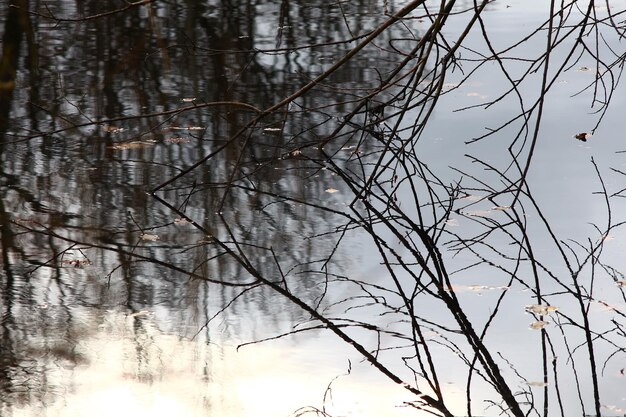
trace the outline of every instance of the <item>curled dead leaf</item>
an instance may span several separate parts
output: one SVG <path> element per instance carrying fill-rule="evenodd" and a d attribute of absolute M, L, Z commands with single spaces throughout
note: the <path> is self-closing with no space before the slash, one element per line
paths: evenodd
<path fill-rule="evenodd" d="M 330 193 L 335 193 L 339 191 L 338 189 L 333 188 L 329 188 L 325 190 L 325 192 Z"/>
<path fill-rule="evenodd" d="M 547 305 L 533 304 L 534 305 L 529 305 L 525 306 L 525 310 L 526 312 L 535 314 L 540 315 L 546 315 L 550 313 L 558 310 L 558 308 L 554 306 Z"/>
<path fill-rule="evenodd" d="M 159 235 L 153 234 L 144 233 L 141 235 L 141 239 L 145 241 L 156 241 L 160 239 Z"/>
<path fill-rule="evenodd" d="M 531 323 L 529 327 L 534 330 L 542 329 L 547 325 L 550 323 L 546 321 L 536 321 L 532 323 Z"/>
<path fill-rule="evenodd" d="M 133 141 L 131 142 L 120 143 L 112 146 L 111 145 L 110 149 L 117 150 L 122 150 L 137 149 L 145 147 L 154 145 L 154 143 L 152 142 L 140 141 Z"/>
<path fill-rule="evenodd" d="M 586 140 L 592 137 L 592 135 L 591 133 L 583 132 L 574 135 L 574 138 L 583 142 L 584 142 L 588 141 Z"/>

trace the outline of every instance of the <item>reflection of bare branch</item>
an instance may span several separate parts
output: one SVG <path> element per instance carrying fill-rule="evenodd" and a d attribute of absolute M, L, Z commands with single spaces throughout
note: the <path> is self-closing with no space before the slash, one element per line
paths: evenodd
<path fill-rule="evenodd" d="M 65 22 L 83 22 L 93 20 L 100 19 L 116 14 L 122 13 L 127 11 L 132 8 L 150 4 L 156 0 L 141 0 L 134 2 L 127 2 L 126 6 L 113 10 L 88 16 L 77 18 L 62 18 L 55 16 L 46 6 L 47 14 L 37 12 L 29 11 L 28 13 L 34 16 L 42 17 L 47 19 L 52 20 L 58 23 Z M 13 5 L 10 7 L 19 7 Z"/>

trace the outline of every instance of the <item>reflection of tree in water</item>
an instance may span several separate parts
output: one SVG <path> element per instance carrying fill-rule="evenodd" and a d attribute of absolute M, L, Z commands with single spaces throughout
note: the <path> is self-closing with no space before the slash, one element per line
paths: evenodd
<path fill-rule="evenodd" d="M 20 76 L 12 101 L 2 100 L 3 105 L 12 105 L 11 118 L 3 123 L 2 167 L 3 171 L 2 232 L 3 249 L 1 390 L 17 403 L 44 400 L 56 390 L 46 382 L 47 363 L 63 361 L 72 367 L 83 363 L 74 343 L 81 338 L 81 324 L 76 318 L 81 309 L 112 307 L 133 312 L 158 306 L 171 309 L 171 315 L 207 315 L 207 300 L 217 298 L 225 305 L 242 291 L 236 288 L 210 286 L 200 278 L 245 280 L 245 270 L 210 246 L 211 238 L 184 224 L 174 224 L 175 215 L 149 198 L 147 185 L 162 182 L 177 171 L 179 165 L 189 165 L 233 135 L 255 113 L 228 105 L 201 108 L 204 102 L 242 102 L 264 109 L 317 73 L 344 49 L 345 45 L 322 46 L 331 39 L 348 37 L 341 16 L 328 7 L 315 4 L 279 10 L 273 6 L 239 2 L 237 6 L 196 2 L 183 7 L 159 3 L 84 22 L 56 22 L 45 17 L 51 12 L 58 18 L 101 14 L 127 3 L 71 2 L 57 1 L 26 15 L 24 8 L 7 8 L 6 34 L 17 17 L 31 19 L 31 31 L 21 49 L 37 56 L 37 66 L 21 61 Z M 319 166 L 294 155 L 277 163 L 291 137 L 324 136 L 330 133 L 332 114 L 343 110 L 344 104 L 318 112 L 308 111 L 322 104 L 352 100 L 353 92 L 320 88 L 316 94 L 302 97 L 298 104 L 301 111 L 286 115 L 280 113 L 255 129 L 254 138 L 239 161 L 242 143 L 229 145 L 211 164 L 169 195 L 176 199 L 191 192 L 184 211 L 217 236 L 223 232 L 217 212 L 222 211 L 240 238 L 275 248 L 280 261 L 298 265 L 327 255 L 310 241 L 301 242 L 299 237 L 327 231 L 310 221 L 311 209 L 305 204 L 270 204 L 247 190 L 232 191 L 225 199 L 219 184 L 227 180 L 233 166 L 248 177 L 248 186 L 265 187 L 309 201 L 331 186 Z M 280 316 L 280 321 L 253 324 L 280 328 L 305 316 L 286 301 L 278 301 L 266 287 L 259 287 L 231 306 L 231 313 L 259 310 L 267 318 Z M 199 109 L 169 116 L 123 120 L 76 129 L 69 128 L 99 120 L 168 110 L 195 104 Z M 198 275 L 196 279 L 133 260 L 132 253 L 167 259 Z M 346 87 L 367 87 L 366 82 L 375 81 L 375 73 L 350 64 L 345 69 Z M 314 300 L 322 290 L 315 281 L 302 279 L 293 288 Z M 254 263 L 271 275 L 277 270 L 274 261 L 263 252 Z M 309 43 L 321 46 L 296 50 L 292 53 L 261 53 L 256 49 L 295 48 Z M 268 12 L 283 20 L 279 41 L 274 26 L 264 25 Z M 357 19 L 370 19 L 363 3 L 349 6 Z M 250 326 L 233 323 L 227 331 L 244 338 Z M 119 248 L 119 252 L 100 252 L 81 242 Z M 143 232 L 160 236 L 156 243 L 139 239 Z M 23 234 L 29 228 L 44 230 L 43 234 Z M 75 243 L 52 238 L 51 233 L 63 235 Z M 377 60 L 381 52 L 373 49 L 371 59 Z M 315 31 L 305 22 L 317 20 Z M 45 358 L 43 366 L 33 358 Z M 141 140 L 141 145 L 123 147 Z"/>
<path fill-rule="evenodd" d="M 538 141 L 545 99 L 561 73 L 585 55 L 599 62 L 594 97 L 603 107 L 616 87 L 611 69 L 624 60 L 617 54 L 604 63 L 585 41 L 598 25 L 594 8 L 581 12 L 565 4 L 526 43 L 548 32 L 546 49 L 530 59 L 517 57 L 517 49 L 496 49 L 482 13 L 495 4 L 450 1 L 446 3 L 411 2 L 393 12 L 414 14 L 383 20 L 372 16 L 369 2 L 335 5 L 335 10 L 321 4 L 191 3 L 184 7 L 155 2 L 83 21 L 58 20 L 66 16 L 106 14 L 115 5 L 85 4 L 75 11 L 62 1 L 31 15 L 34 38 L 40 38 L 40 72 L 31 76 L 31 95 L 16 89 L 13 102 L 28 103 L 28 112 L 18 108 L 4 135 L 3 167 L 8 193 L 2 201 L 3 253 L 8 273 L 3 279 L 3 349 L 9 348 L 2 370 L 7 382 L 22 359 L 16 354 L 29 336 L 50 342 L 17 313 L 25 306 L 33 310 L 46 303 L 62 306 L 66 320 L 50 328 L 74 329 L 72 306 L 122 305 L 130 313 L 160 305 L 174 315 L 197 311 L 209 318 L 223 306 L 227 315 L 249 317 L 252 310 L 268 315 L 251 326 L 254 338 L 263 338 L 255 324 L 269 324 L 274 334 L 309 328 L 330 330 L 356 349 L 371 365 L 416 396 L 409 405 L 452 416 L 437 350 L 447 349 L 467 377 L 467 414 L 471 414 L 474 390 L 484 382 L 494 407 L 509 415 L 544 414 L 555 408 L 564 415 L 561 372 L 573 373 L 579 397 L 591 397 L 596 414 L 600 415 L 599 342 L 613 349 L 606 361 L 622 350 L 623 323 L 618 313 L 610 331 L 601 333 L 591 328 L 588 313 L 597 278 L 623 287 L 623 277 L 600 260 L 605 239 L 618 222 L 596 230 L 601 237 L 585 243 L 566 241 L 555 235 L 531 190 L 528 176 Z M 501 138 L 497 160 L 471 159 L 488 174 L 454 165 L 458 178 L 450 183 L 421 154 L 422 135 L 437 104 L 492 62 L 506 84 L 506 94 L 480 106 L 487 108 L 508 100 L 519 101 L 519 112 L 474 141 Z M 494 298 L 485 323 L 475 317 L 455 277 L 467 270 L 491 271 L 506 282 L 502 287 L 529 290 L 537 304 L 528 308 L 539 334 L 542 405 L 516 358 L 490 349 L 492 325 L 507 314 L 508 290 Z M 342 276 L 343 250 L 368 235 L 388 273 L 379 280 Z M 556 336 L 543 327 L 550 313 L 559 318 L 562 346 L 573 364 L 579 351 L 587 351 L 593 395 L 584 394 L 578 368 L 557 362 Z M 580 309 L 576 314 L 548 310 L 549 303 L 569 296 Z M 549 242 L 561 265 L 537 255 L 535 239 Z M 333 317 L 330 292 L 338 287 L 351 295 L 333 306 L 344 312 Z M 393 355 L 402 357 L 411 377 L 393 370 Z M 383 308 L 381 317 L 352 315 L 352 311 Z M 151 345 L 137 322 L 138 349 Z M 508 61 L 525 63 L 516 79 L 509 71 Z M 465 47 L 469 34 L 482 36 L 483 45 Z M 525 93 L 538 73 L 539 97 Z M 19 260 L 31 262 L 35 272 L 14 269 Z M 457 232 L 449 225 L 459 219 L 472 225 Z M 380 343 L 369 346 L 359 331 L 375 336 Z M 355 51 L 366 44 L 357 59 L 340 60 Z M 245 331 L 235 324 L 230 331 L 239 335 Z M 218 298 L 218 309 L 206 301 Z"/>

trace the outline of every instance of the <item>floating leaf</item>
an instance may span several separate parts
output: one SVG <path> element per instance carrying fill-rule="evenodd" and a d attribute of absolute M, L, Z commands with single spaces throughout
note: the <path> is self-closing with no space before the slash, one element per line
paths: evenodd
<path fill-rule="evenodd" d="M 626 409 L 617 406 L 611 405 L 603 405 L 601 406 L 607 409 L 613 413 L 622 414 L 626 414 Z"/>
<path fill-rule="evenodd" d="M 531 313 L 533 313 L 539 315 L 546 315 L 550 313 L 558 310 L 558 308 L 554 306 L 546 305 L 534 304 L 532 305 L 528 305 L 525 307 L 525 311 Z"/>
<path fill-rule="evenodd" d="M 612 235 L 610 235 L 606 234 L 602 239 L 604 241 L 610 241 L 615 239 L 616 238 Z"/>
<path fill-rule="evenodd" d="M 330 193 L 335 193 L 339 191 L 338 189 L 333 188 L 329 188 L 325 190 L 325 192 Z"/>
<path fill-rule="evenodd" d="M 267 128 L 263 129 L 263 133 L 267 134 L 268 135 L 274 135 L 278 136 L 283 133 L 283 129 L 280 127 L 265 127 Z"/>
<path fill-rule="evenodd" d="M 155 143 L 151 142 L 143 141 L 132 141 L 134 142 L 129 142 L 121 143 L 111 146 L 110 149 L 117 150 L 122 150 L 137 149 L 149 146 L 151 146 Z"/>
<path fill-rule="evenodd" d="M 575 135 L 574 134 L 574 138 L 584 142 L 588 141 L 586 140 L 592 137 L 592 133 L 582 132 Z"/>
<path fill-rule="evenodd" d="M 120 133 L 124 131 L 126 129 L 116 127 L 116 126 L 107 124 L 103 126 L 103 130 L 108 133 Z"/>
<path fill-rule="evenodd" d="M 536 387 L 544 387 L 548 386 L 548 383 L 541 381 L 532 381 L 528 383 L 529 386 Z"/>
<path fill-rule="evenodd" d="M 79 268 L 92 263 L 89 259 L 63 259 L 62 264 L 66 266 L 70 266 L 75 268 Z"/>
<path fill-rule="evenodd" d="M 208 235 L 203 238 L 197 241 L 199 242 L 196 243 L 201 244 L 206 244 L 215 242 L 215 238 L 212 236 Z"/>
<path fill-rule="evenodd" d="M 442 87 L 445 90 L 449 90 L 455 88 L 456 88 L 460 85 L 457 83 L 444 83 Z"/>
<path fill-rule="evenodd" d="M 585 72 L 590 71 L 590 68 L 585 66 L 582 66 L 578 68 L 578 71 Z"/>
<path fill-rule="evenodd" d="M 468 211 L 463 213 L 469 216 L 480 217 L 486 217 L 491 214 L 491 210 L 475 210 L 471 211 Z"/>
<path fill-rule="evenodd" d="M 179 225 L 186 224 L 190 223 L 190 221 L 184 218 L 176 218 L 174 221 L 175 224 Z"/>
<path fill-rule="evenodd" d="M 153 234 L 144 233 L 141 235 L 141 239 L 145 241 L 156 241 L 160 239 L 159 235 Z"/>
<path fill-rule="evenodd" d="M 171 138 L 167 138 L 166 141 L 172 143 L 189 143 L 190 141 L 190 139 L 181 137 L 169 137 Z"/>
<path fill-rule="evenodd" d="M 491 208 L 493 209 L 491 210 L 495 210 L 502 211 L 507 210 L 511 208 L 510 206 L 496 206 Z"/>
<path fill-rule="evenodd" d="M 180 100 L 183 102 L 192 102 L 196 100 L 196 98 L 195 97 L 192 97 L 188 98 L 184 98 Z"/>
<path fill-rule="evenodd" d="M 449 219 L 444 223 L 448 226 L 453 227 L 458 227 L 459 225 L 458 220 L 454 218 L 450 219 Z"/>
<path fill-rule="evenodd" d="M 470 285 L 469 287 L 468 285 L 468 290 L 476 292 L 480 292 L 482 291 L 489 290 L 490 288 L 490 287 L 482 285 Z"/>
<path fill-rule="evenodd" d="M 466 292 L 468 291 L 481 293 L 481 292 L 497 290 L 506 291 L 510 288 L 507 286 L 496 286 L 474 285 L 461 285 L 453 284 L 450 289 L 455 292 Z"/>
<path fill-rule="evenodd" d="M 32 223 L 36 223 L 36 220 L 31 218 L 16 218 L 13 222 L 19 225 L 27 225 Z"/>
<path fill-rule="evenodd" d="M 621 287 L 626 287 L 626 280 L 618 280 L 617 282 L 616 280 L 616 285 L 620 286 Z"/>
<path fill-rule="evenodd" d="M 541 329 L 542 329 L 547 325 L 550 323 L 546 321 L 536 321 L 530 324 L 530 329 L 536 330 Z"/>
<path fill-rule="evenodd" d="M 174 126 L 170 126 L 169 129 L 172 130 L 204 130 L 204 128 L 199 126 L 190 126 L 186 127 Z"/>
<path fill-rule="evenodd" d="M 474 202 L 476 202 L 482 200 L 484 197 L 477 195 L 468 194 L 459 199 L 464 200 L 468 200 Z"/>

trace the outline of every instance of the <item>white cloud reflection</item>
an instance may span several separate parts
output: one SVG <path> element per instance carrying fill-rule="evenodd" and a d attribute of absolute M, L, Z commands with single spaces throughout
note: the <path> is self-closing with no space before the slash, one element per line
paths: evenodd
<path fill-rule="evenodd" d="M 304 406 L 322 407 L 324 393 L 329 382 L 346 371 L 348 350 L 334 349 L 331 353 L 323 343 L 316 347 L 295 345 L 293 341 L 258 344 L 237 350 L 234 345 L 224 345 L 177 337 L 160 332 L 154 315 L 127 315 L 108 311 L 97 332 L 79 341 L 76 350 L 84 360 L 74 366 L 55 360 L 48 364 L 50 383 L 55 392 L 65 392 L 53 401 L 13 410 L 13 416 L 70 417 L 86 416 L 93 417 L 194 417 L 198 416 L 237 417 L 264 417 L 289 416 Z M 396 407 L 410 396 L 398 386 L 384 382 L 372 383 L 371 378 L 353 375 L 336 379 L 333 385 L 333 396 L 327 398 L 326 411 L 335 416 L 418 416 L 412 408 Z M 334 363 L 320 366 L 320 357 L 324 364 L 329 357 Z"/>

